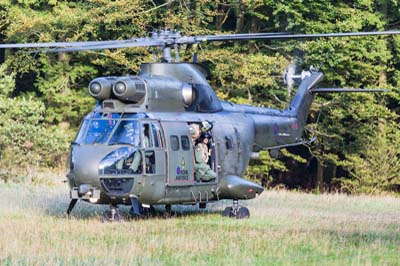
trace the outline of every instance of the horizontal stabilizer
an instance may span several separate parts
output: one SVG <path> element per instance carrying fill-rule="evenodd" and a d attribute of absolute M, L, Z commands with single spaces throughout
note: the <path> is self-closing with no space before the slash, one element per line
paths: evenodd
<path fill-rule="evenodd" d="M 370 92 L 386 92 L 389 90 L 383 89 L 373 89 L 347 88 L 314 88 L 309 91 L 312 93 L 352 93 L 357 92 L 355 93 L 361 92 L 365 92 L 363 93 Z"/>

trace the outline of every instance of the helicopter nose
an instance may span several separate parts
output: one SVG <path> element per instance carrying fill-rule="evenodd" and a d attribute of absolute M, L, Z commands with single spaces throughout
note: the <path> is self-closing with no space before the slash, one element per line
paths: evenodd
<path fill-rule="evenodd" d="M 89 184 L 96 187 L 100 187 L 99 176 L 99 163 L 103 157 L 107 154 L 108 150 L 101 147 L 87 146 L 75 146 L 73 149 L 73 157 L 74 159 L 72 172 L 75 178 L 76 185 L 85 184 Z"/>

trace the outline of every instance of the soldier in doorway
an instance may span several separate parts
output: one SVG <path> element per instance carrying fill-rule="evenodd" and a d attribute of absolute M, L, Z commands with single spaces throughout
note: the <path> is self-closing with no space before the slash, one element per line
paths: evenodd
<path fill-rule="evenodd" d="M 211 136 L 210 134 L 206 133 L 204 135 L 203 133 L 199 139 L 199 143 L 195 146 L 201 149 L 202 153 L 202 157 L 204 162 L 208 164 L 209 164 L 209 158 L 211 154 L 211 150 L 209 148 L 210 143 L 209 143 Z"/>
<path fill-rule="evenodd" d="M 204 123 L 203 121 L 202 126 L 203 135 L 199 138 L 199 133 L 196 129 L 196 127 L 191 125 L 191 134 L 194 145 L 198 139 L 201 141 L 196 145 L 195 150 L 195 176 L 197 181 L 202 181 L 206 182 L 211 181 L 216 179 L 217 175 L 210 167 L 208 163 L 209 157 L 208 141 L 210 136 L 208 132 L 212 127 L 210 123 Z"/>

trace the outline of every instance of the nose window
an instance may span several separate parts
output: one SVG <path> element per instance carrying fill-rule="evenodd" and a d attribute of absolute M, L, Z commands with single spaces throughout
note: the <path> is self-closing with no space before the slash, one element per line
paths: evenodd
<path fill-rule="evenodd" d="M 125 175 L 138 174 L 142 173 L 142 155 L 139 149 L 132 148 L 128 147 L 124 147 L 114 151 L 110 153 L 100 162 L 99 167 L 99 175 L 107 175 L 111 176 L 120 175 Z"/>

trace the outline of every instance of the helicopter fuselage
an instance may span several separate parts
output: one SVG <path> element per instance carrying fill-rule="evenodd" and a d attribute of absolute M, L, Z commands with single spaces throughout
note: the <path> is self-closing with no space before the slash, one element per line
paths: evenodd
<path fill-rule="evenodd" d="M 100 204 L 131 204 L 132 198 L 145 205 L 169 204 L 188 204 L 203 203 L 223 199 L 250 199 L 263 192 L 263 187 L 242 178 L 248 164 L 255 152 L 264 149 L 273 149 L 301 143 L 305 123 L 313 97 L 310 91 L 322 78 L 322 73 L 310 73 L 302 82 L 288 110 L 280 110 L 227 103 L 219 100 L 205 79 L 205 71 L 196 64 L 155 63 L 143 65 L 140 76 L 96 78 L 89 86 L 89 93 L 98 100 L 97 106 L 84 120 L 77 136 L 71 147 L 70 166 L 68 178 L 71 189 L 71 198 L 78 198 Z M 207 164 L 217 177 L 210 181 L 204 182 L 196 177 L 195 147 L 198 140 L 193 139 L 190 128 L 194 125 L 201 126 L 202 121 L 209 121 L 213 127 L 207 133 L 212 136 L 210 144 L 210 159 Z"/>

